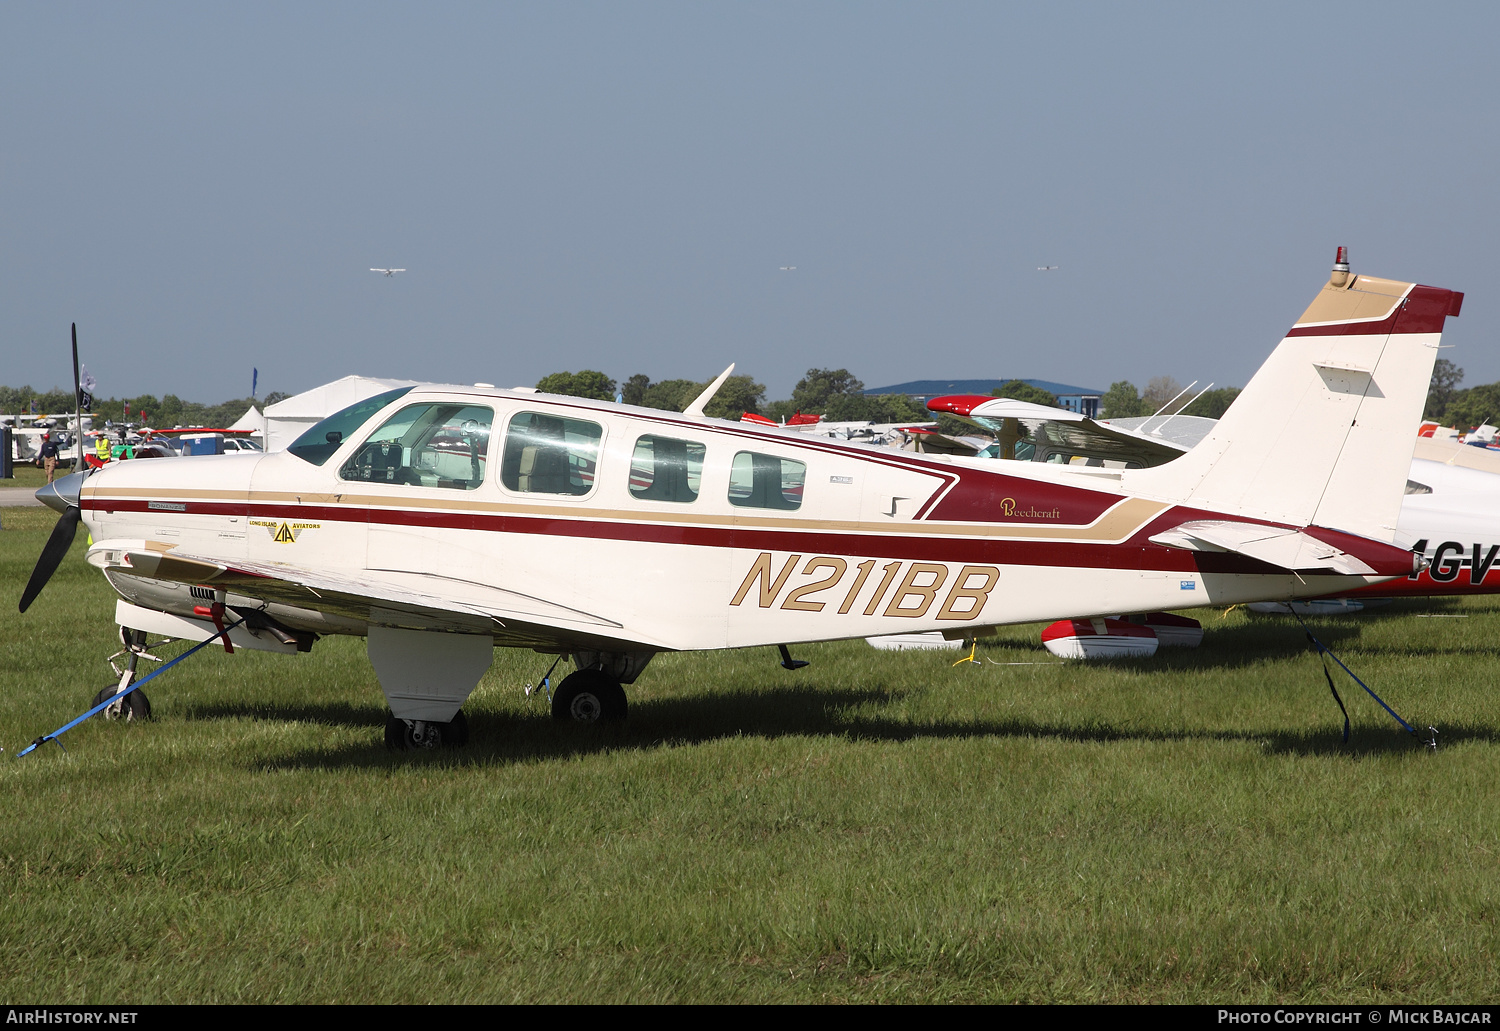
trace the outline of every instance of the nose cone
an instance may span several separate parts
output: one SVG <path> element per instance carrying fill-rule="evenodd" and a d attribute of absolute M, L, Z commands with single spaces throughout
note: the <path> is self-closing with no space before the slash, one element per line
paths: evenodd
<path fill-rule="evenodd" d="M 87 475 L 82 472 L 76 472 L 60 478 L 38 490 L 34 496 L 45 505 L 61 514 L 71 507 L 78 508 L 82 483 Z"/>

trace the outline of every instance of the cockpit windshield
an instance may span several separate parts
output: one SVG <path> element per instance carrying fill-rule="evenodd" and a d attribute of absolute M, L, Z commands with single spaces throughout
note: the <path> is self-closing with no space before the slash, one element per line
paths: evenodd
<path fill-rule="evenodd" d="M 363 400 L 321 420 L 298 437 L 287 449 L 291 454 L 320 467 L 340 448 L 344 440 L 379 411 L 413 388 L 409 386 L 391 390 Z"/>

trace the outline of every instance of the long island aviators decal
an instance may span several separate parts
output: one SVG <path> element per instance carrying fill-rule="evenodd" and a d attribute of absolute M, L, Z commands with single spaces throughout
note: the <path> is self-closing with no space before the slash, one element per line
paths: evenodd
<path fill-rule="evenodd" d="M 321 524 L 311 523 L 251 519 L 248 524 L 264 528 L 271 534 L 272 540 L 276 543 L 295 543 L 308 531 L 319 529 Z"/>

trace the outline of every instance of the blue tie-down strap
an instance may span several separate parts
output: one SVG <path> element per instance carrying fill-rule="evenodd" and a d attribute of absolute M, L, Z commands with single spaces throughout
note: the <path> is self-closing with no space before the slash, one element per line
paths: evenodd
<path fill-rule="evenodd" d="M 227 638 L 228 632 L 244 623 L 246 619 L 242 618 L 236 622 L 225 627 L 222 634 L 216 631 L 214 635 L 173 659 L 146 676 L 49 734 L 37 738 L 15 756 L 19 758 L 28 754 L 49 741 L 55 741 L 64 733 L 142 686 L 206 646 Z M 59 748 L 63 747 L 59 740 Z"/>
<path fill-rule="evenodd" d="M 1293 610 L 1293 614 L 1303 628 L 1309 641 L 1321 656 L 1330 657 L 1393 718 L 1407 731 L 1431 748 L 1436 748 L 1436 729 L 1431 727 L 1432 735 L 1431 739 L 1423 740 L 1416 729 L 1407 722 L 1388 705 L 1323 643 L 1313 634 L 1301 617 Z M 1325 661 L 1323 667 L 1328 684 L 1345 717 L 1344 734 L 1345 744 L 1349 738 L 1349 720 L 1347 712 L 1335 689 Z"/>

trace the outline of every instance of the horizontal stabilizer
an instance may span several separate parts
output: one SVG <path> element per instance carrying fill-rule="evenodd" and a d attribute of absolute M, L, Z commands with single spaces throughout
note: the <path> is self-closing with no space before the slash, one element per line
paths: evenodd
<path fill-rule="evenodd" d="M 1249 522 L 1203 520 L 1186 522 L 1149 538 L 1153 543 L 1192 551 L 1236 553 L 1295 572 L 1329 573 L 1347 575 L 1391 575 L 1390 569 L 1379 570 L 1362 559 L 1303 531 Z M 1412 558 L 1409 553 L 1403 553 L 1405 560 L 1409 568 Z M 1409 572 L 1405 567 L 1397 575 Z"/>

